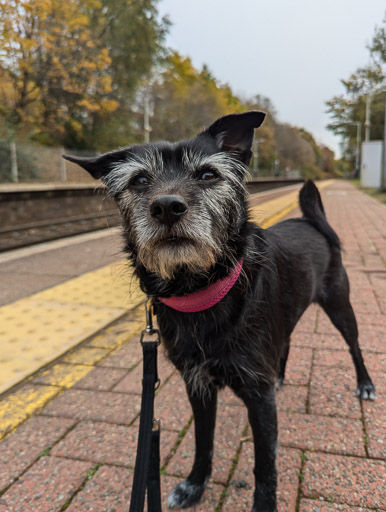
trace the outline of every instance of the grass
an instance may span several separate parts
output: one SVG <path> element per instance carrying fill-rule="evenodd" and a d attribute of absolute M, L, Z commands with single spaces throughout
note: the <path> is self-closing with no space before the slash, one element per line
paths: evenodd
<path fill-rule="evenodd" d="M 356 186 L 356 187 L 370 196 L 376 199 L 380 202 L 384 204 L 386 204 L 386 190 L 382 190 L 375 188 L 373 188 L 361 187 L 360 183 L 360 179 L 358 178 L 359 179 L 354 179 L 350 180 L 351 183 Z"/>

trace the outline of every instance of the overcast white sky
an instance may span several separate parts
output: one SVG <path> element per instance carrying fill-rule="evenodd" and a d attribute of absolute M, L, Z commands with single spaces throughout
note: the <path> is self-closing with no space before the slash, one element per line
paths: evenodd
<path fill-rule="evenodd" d="M 161 0 L 159 4 L 160 14 L 169 14 L 172 24 L 167 41 L 168 46 L 192 58 L 193 64 L 200 69 L 205 62 L 217 79 L 224 83 L 229 83 L 237 94 L 251 96 L 257 93 L 269 97 L 276 109 L 280 121 L 303 127 L 312 132 L 316 139 L 337 151 L 339 139 L 324 128 L 329 120 L 326 112 L 325 101 L 342 92 L 341 78 L 346 78 L 360 66 L 366 65 L 369 61 L 369 52 L 366 47 L 372 38 L 375 26 L 381 24 L 386 10 L 386 0 L 175 0 Z"/>

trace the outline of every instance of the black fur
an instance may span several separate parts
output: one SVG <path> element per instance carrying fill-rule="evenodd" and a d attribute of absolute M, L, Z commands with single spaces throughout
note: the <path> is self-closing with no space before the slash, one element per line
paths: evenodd
<path fill-rule="evenodd" d="M 157 189 L 166 190 L 173 183 L 172 193 L 181 196 L 189 208 L 204 206 L 209 188 L 214 194 L 220 182 L 214 179 L 208 184 L 194 174 L 189 177 L 182 163 L 184 150 L 191 149 L 205 156 L 228 152 L 233 160 L 236 179 L 232 184 L 232 201 L 235 197 L 239 206 L 236 210 L 227 196 L 222 199 L 230 202 L 226 220 L 212 217 L 212 231 L 225 228 L 226 232 L 221 252 L 212 266 L 203 272 L 193 272 L 181 262 L 171 279 L 164 279 L 144 265 L 138 255 L 136 235 L 133 230 L 133 218 L 138 212 L 131 206 L 125 189 L 108 180 L 115 153 L 110 153 L 88 163 L 83 160 L 76 161 L 95 176 L 104 176 L 122 211 L 127 250 L 144 291 L 155 298 L 157 316 L 163 342 L 169 358 L 179 370 L 186 382 L 187 390 L 194 414 L 196 438 L 196 454 L 192 469 L 187 479 L 176 487 L 169 498 L 171 508 L 190 507 L 200 499 L 211 473 L 215 420 L 218 388 L 228 386 L 246 403 L 255 445 L 255 487 L 253 511 L 274 512 L 276 508 L 276 488 L 277 476 L 275 462 L 277 431 L 275 400 L 275 384 L 283 382 L 291 334 L 300 317 L 311 303 L 320 303 L 348 344 L 357 373 L 359 395 L 363 398 L 375 398 L 375 391 L 362 359 L 355 317 L 349 299 L 349 284 L 341 258 L 339 238 L 327 222 L 319 193 L 312 181 L 306 182 L 299 195 L 304 218 L 281 222 L 265 231 L 249 221 L 243 179 L 243 164 L 248 163 L 254 128 L 260 125 L 264 117 L 260 112 L 223 117 L 194 139 L 176 144 L 163 143 L 130 149 L 116 154 L 116 161 L 120 163 L 144 151 L 157 151 L 164 164 L 162 172 L 156 169 L 157 186 L 154 178 L 148 178 L 145 186 L 139 190 L 140 182 L 128 181 L 129 198 L 138 198 L 138 205 L 145 206 L 145 221 L 153 225 L 156 221 L 147 215 L 146 204 L 151 205 Z M 204 288 L 227 274 L 234 264 L 243 257 L 243 271 L 230 292 L 212 308 L 198 313 L 180 313 L 156 300 L 160 296 L 185 295 Z M 161 231 L 176 229 L 159 225 Z M 176 223 L 184 226 L 183 218 Z"/>

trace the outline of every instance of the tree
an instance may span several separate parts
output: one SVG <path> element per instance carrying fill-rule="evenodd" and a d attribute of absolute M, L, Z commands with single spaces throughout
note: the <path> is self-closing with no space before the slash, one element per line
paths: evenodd
<path fill-rule="evenodd" d="M 95 23 L 99 31 L 99 37 L 104 47 L 108 49 L 111 60 L 111 74 L 114 96 L 120 103 L 120 108 L 131 105 L 132 97 L 134 92 L 143 78 L 147 76 L 156 63 L 158 58 L 164 55 L 163 42 L 170 24 L 167 16 L 158 21 L 158 13 L 155 0 L 102 0 L 102 14 L 99 18 L 99 13 L 95 13 L 96 18 Z"/>
<path fill-rule="evenodd" d="M 169 140 L 173 141 L 192 137 L 212 123 L 214 119 L 230 113 L 251 110 L 261 110 L 267 113 L 266 120 L 256 133 L 256 137 L 261 140 L 259 144 L 259 170 L 271 170 L 275 161 L 279 156 L 282 167 L 300 168 L 306 177 L 322 177 L 322 152 L 309 132 L 284 124 L 280 124 L 275 121 L 275 110 L 269 99 L 260 95 L 243 100 L 234 95 L 230 87 L 219 83 L 205 65 L 200 71 L 194 67 L 189 57 L 184 57 L 173 51 L 167 58 L 152 86 L 146 88 L 138 103 L 144 104 L 144 95 L 149 94 L 153 103 L 151 125 L 152 129 L 151 136 L 153 140 Z M 143 112 L 138 108 L 138 120 L 142 121 Z"/>
<path fill-rule="evenodd" d="M 379 26 L 376 26 L 374 35 L 371 43 L 368 48 L 369 48 L 371 55 L 374 60 L 380 64 L 386 64 L 386 11 L 385 16 L 383 20 L 383 25 Z"/>
<path fill-rule="evenodd" d="M 359 68 L 346 80 L 340 80 L 345 90 L 343 94 L 334 97 L 326 102 L 328 112 L 333 120 L 326 127 L 336 134 L 342 136 L 342 147 L 347 159 L 353 164 L 356 149 L 357 123 L 360 122 L 362 128 L 361 139 L 364 135 L 364 124 L 366 116 L 366 100 L 368 95 L 371 100 L 371 139 L 382 139 L 384 127 L 384 99 L 386 52 L 386 15 L 382 26 L 376 27 L 372 42 L 369 46 L 370 54 L 372 61 L 368 66 Z"/>
<path fill-rule="evenodd" d="M 320 145 L 319 148 L 321 156 L 321 162 L 320 166 L 322 171 L 326 177 L 332 177 L 337 175 L 337 171 L 335 163 L 335 155 L 333 151 L 324 145 Z"/>
<path fill-rule="evenodd" d="M 279 156 L 282 166 L 301 167 L 308 165 L 313 165 L 315 162 L 314 154 L 310 145 L 300 134 L 298 129 L 286 123 L 276 125 L 276 138 L 279 152 Z"/>
<path fill-rule="evenodd" d="M 113 111 L 119 105 L 107 97 L 111 90 L 111 79 L 107 71 L 111 62 L 107 48 L 101 48 L 94 38 L 90 24 L 90 11 L 100 7 L 99 0 L 68 0 L 64 2 L 57 0 L 44 1 L 34 0 L 0 0 L 0 31 L 2 38 L 0 50 L 0 63 L 2 71 L 1 88 L 2 112 L 12 130 L 29 127 L 33 130 L 36 138 L 49 142 L 64 142 L 68 131 L 72 131 L 80 137 L 83 125 L 87 123 L 92 113 Z"/>
<path fill-rule="evenodd" d="M 340 80 L 345 89 L 345 94 L 337 96 L 326 102 L 328 108 L 327 112 L 331 115 L 332 121 L 328 124 L 327 128 L 342 137 L 342 143 L 344 151 L 349 159 L 354 157 L 355 153 L 357 129 L 356 125 L 360 121 L 362 128 L 362 138 L 364 134 L 364 126 L 366 115 L 366 98 L 369 93 L 371 96 L 371 139 L 377 139 L 382 138 L 383 126 L 384 101 L 381 86 L 384 79 L 384 74 L 381 67 L 375 63 L 370 66 L 363 68 L 359 68 L 346 80 Z"/>
<path fill-rule="evenodd" d="M 102 46 L 108 49 L 111 60 L 109 71 L 112 81 L 112 89 L 110 97 L 119 104 L 119 108 L 107 118 L 96 112 L 93 118 L 93 124 L 87 138 L 87 145 L 102 150 L 142 140 L 142 119 L 138 119 L 138 108 L 136 108 L 136 98 L 138 91 L 146 85 L 153 74 L 153 70 L 158 68 L 163 61 L 166 51 L 163 45 L 170 23 L 167 17 L 160 18 L 156 6 L 159 0 L 102 0 L 102 17 L 96 12 L 94 16 L 94 25 Z"/>
<path fill-rule="evenodd" d="M 303 178 L 322 179 L 334 172 L 334 153 L 326 147 L 318 145 L 310 132 L 302 128 L 298 128 L 285 123 L 281 124 L 277 123 L 275 124 L 277 151 L 276 158 L 278 157 L 281 167 L 287 167 L 300 170 Z"/>
<path fill-rule="evenodd" d="M 130 107 L 137 84 L 149 70 L 161 51 L 161 44 L 168 25 L 166 18 L 158 22 L 156 6 L 157 0 L 43 0 L 0 0 L 0 95 L 1 107 L 0 114 L 5 120 L 10 132 L 28 132 L 33 138 L 45 143 L 58 143 L 74 147 L 92 147 L 104 140 L 106 127 L 112 121 L 113 127 L 117 116 L 125 129 L 130 123 Z"/>
<path fill-rule="evenodd" d="M 258 142 L 258 160 L 259 174 L 267 171 L 270 173 L 277 155 L 277 143 L 275 135 L 276 113 L 274 107 L 269 99 L 261 95 L 255 95 L 254 97 L 243 101 L 244 106 L 248 110 L 259 110 L 264 112 L 267 114 L 263 124 L 254 135 L 261 142 Z M 253 166 L 253 161 L 251 165 Z"/>
<path fill-rule="evenodd" d="M 154 115 L 152 121 L 152 139 L 175 140 L 192 137 L 212 123 L 216 118 L 229 113 L 245 110 L 241 102 L 232 92 L 229 86 L 219 84 L 205 65 L 201 71 L 194 68 L 190 58 L 182 56 L 176 52 L 172 52 L 167 58 L 163 69 L 153 86 L 151 91 L 154 108 Z"/>

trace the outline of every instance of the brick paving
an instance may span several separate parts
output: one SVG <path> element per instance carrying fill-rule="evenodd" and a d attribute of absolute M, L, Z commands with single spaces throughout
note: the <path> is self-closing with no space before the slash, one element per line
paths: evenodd
<path fill-rule="evenodd" d="M 341 237 L 345 251 L 343 256 L 351 283 L 353 307 L 357 315 L 364 358 L 377 389 L 377 402 L 362 402 L 355 397 L 355 375 L 345 342 L 319 307 L 312 306 L 301 319 L 293 335 L 285 386 L 277 394 L 279 423 L 278 486 L 279 512 L 335 512 L 386 511 L 386 355 L 385 332 L 386 297 L 386 209 L 345 182 L 337 182 L 323 191 L 323 199 L 329 220 Z M 38 389 L 56 386 L 57 391 L 37 415 L 27 420 L 12 433 L 4 438 L 0 445 L 0 512 L 51 512 L 76 511 L 125 512 L 130 495 L 136 446 L 141 385 L 141 355 L 137 337 L 111 352 L 111 338 L 122 334 L 122 321 L 99 334 L 59 362 L 59 371 L 72 365 L 79 370 L 79 379 L 70 389 L 58 379 L 56 384 L 42 372 L 24 385 Z M 202 501 L 194 510 L 231 512 L 250 511 L 253 490 L 253 449 L 245 408 L 228 390 L 220 394 L 216 434 L 213 476 Z M 167 493 L 188 473 L 193 455 L 193 428 L 190 409 L 181 380 L 169 363 L 161 356 L 159 365 L 162 384 L 156 396 L 156 415 L 162 418 L 161 452 L 162 464 L 162 490 L 165 510 Z"/>

